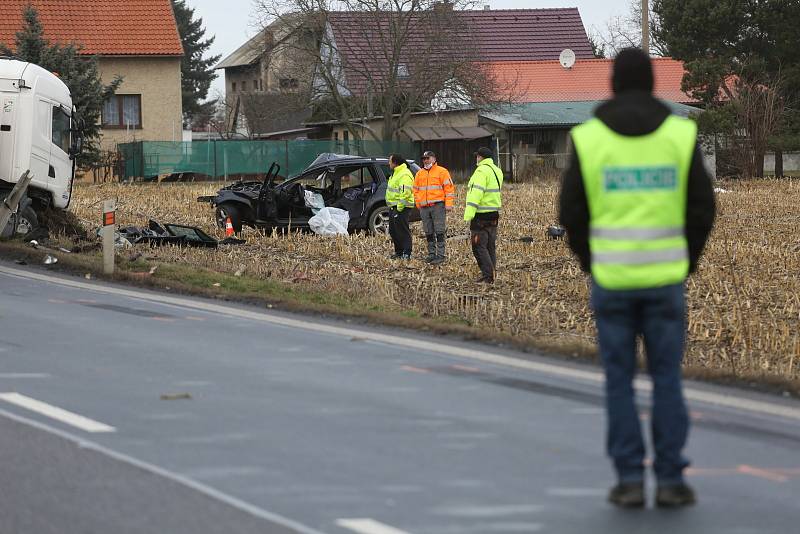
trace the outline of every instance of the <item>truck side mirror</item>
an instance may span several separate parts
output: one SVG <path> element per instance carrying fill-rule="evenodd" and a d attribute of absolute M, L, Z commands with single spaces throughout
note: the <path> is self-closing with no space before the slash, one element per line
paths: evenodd
<path fill-rule="evenodd" d="M 72 138 L 72 144 L 70 148 L 69 155 L 74 158 L 78 156 L 82 153 L 83 149 L 83 138 L 77 132 L 73 132 L 77 134 Z"/>

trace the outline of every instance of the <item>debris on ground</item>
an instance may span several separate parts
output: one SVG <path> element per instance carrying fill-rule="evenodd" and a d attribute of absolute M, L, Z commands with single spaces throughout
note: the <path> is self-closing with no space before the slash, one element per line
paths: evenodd
<path fill-rule="evenodd" d="M 147 243 L 153 246 L 173 245 L 206 248 L 215 248 L 219 245 L 238 245 L 245 244 L 245 240 L 229 237 L 220 242 L 196 226 L 192 226 L 176 224 L 161 224 L 157 221 L 150 219 L 147 227 L 139 227 L 133 226 L 121 227 L 117 233 L 123 243 L 136 244 Z"/>
<path fill-rule="evenodd" d="M 723 188 L 718 187 L 714 188 L 714 190 L 715 193 L 730 193 L 728 192 L 730 191 Z"/>
<path fill-rule="evenodd" d="M 144 278 L 152 276 L 157 271 L 158 267 L 157 265 L 150 268 L 149 271 L 141 272 L 133 272 L 129 273 L 129 275 L 137 278 Z"/>
<path fill-rule="evenodd" d="M 563 226 L 559 225 L 551 225 L 547 227 L 546 233 L 547 237 L 552 240 L 562 240 L 566 234 L 566 230 Z"/>
<path fill-rule="evenodd" d="M 52 265 L 57 263 L 58 261 L 57 257 L 50 255 L 46 255 L 46 256 L 43 261 L 44 266 L 45 265 Z"/>

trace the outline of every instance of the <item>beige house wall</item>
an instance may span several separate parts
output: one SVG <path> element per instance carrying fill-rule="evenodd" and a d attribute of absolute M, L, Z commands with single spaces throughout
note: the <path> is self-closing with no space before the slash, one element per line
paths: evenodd
<path fill-rule="evenodd" d="M 177 57 L 100 57 L 99 62 L 101 78 L 104 83 L 110 83 L 118 74 L 124 78 L 116 94 L 141 94 L 142 127 L 129 130 L 103 128 L 101 146 L 103 150 L 113 150 L 118 143 L 137 141 L 170 141 L 174 139 L 179 142 L 182 137 L 181 59 Z"/>

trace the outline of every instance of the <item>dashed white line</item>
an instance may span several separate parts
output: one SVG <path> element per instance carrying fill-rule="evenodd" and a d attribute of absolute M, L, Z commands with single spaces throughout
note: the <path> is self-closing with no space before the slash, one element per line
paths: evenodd
<path fill-rule="evenodd" d="M 401 530 L 368 518 L 354 518 L 352 519 L 340 519 L 336 521 L 336 524 L 344 528 L 360 534 L 411 534 L 405 531 Z"/>
<path fill-rule="evenodd" d="M 0 373 L 0 379 L 29 379 L 50 378 L 52 375 L 45 373 L 29 373 L 20 372 L 16 373 Z"/>
<path fill-rule="evenodd" d="M 79 429 L 92 433 L 100 433 L 115 432 L 115 428 L 105 424 L 57 407 L 20 394 L 11 392 L 13 393 L 0 393 L 0 400 L 2 400 L 59 421 Z"/>

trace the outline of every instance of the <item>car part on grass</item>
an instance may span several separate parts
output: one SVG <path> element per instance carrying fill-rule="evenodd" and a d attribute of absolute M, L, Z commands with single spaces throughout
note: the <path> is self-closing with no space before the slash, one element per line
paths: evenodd
<path fill-rule="evenodd" d="M 209 235 L 198 227 L 178 224 L 162 224 L 157 221 L 150 219 L 146 228 L 131 226 L 120 228 L 117 233 L 121 242 L 132 244 L 148 243 L 152 246 L 159 246 L 170 245 L 206 248 L 215 248 L 219 245 L 244 245 L 246 241 L 230 237 L 220 241 Z"/>
<path fill-rule="evenodd" d="M 566 230 L 563 226 L 559 225 L 551 225 L 547 228 L 546 233 L 547 237 L 552 240 L 562 240 L 566 234 Z"/>

